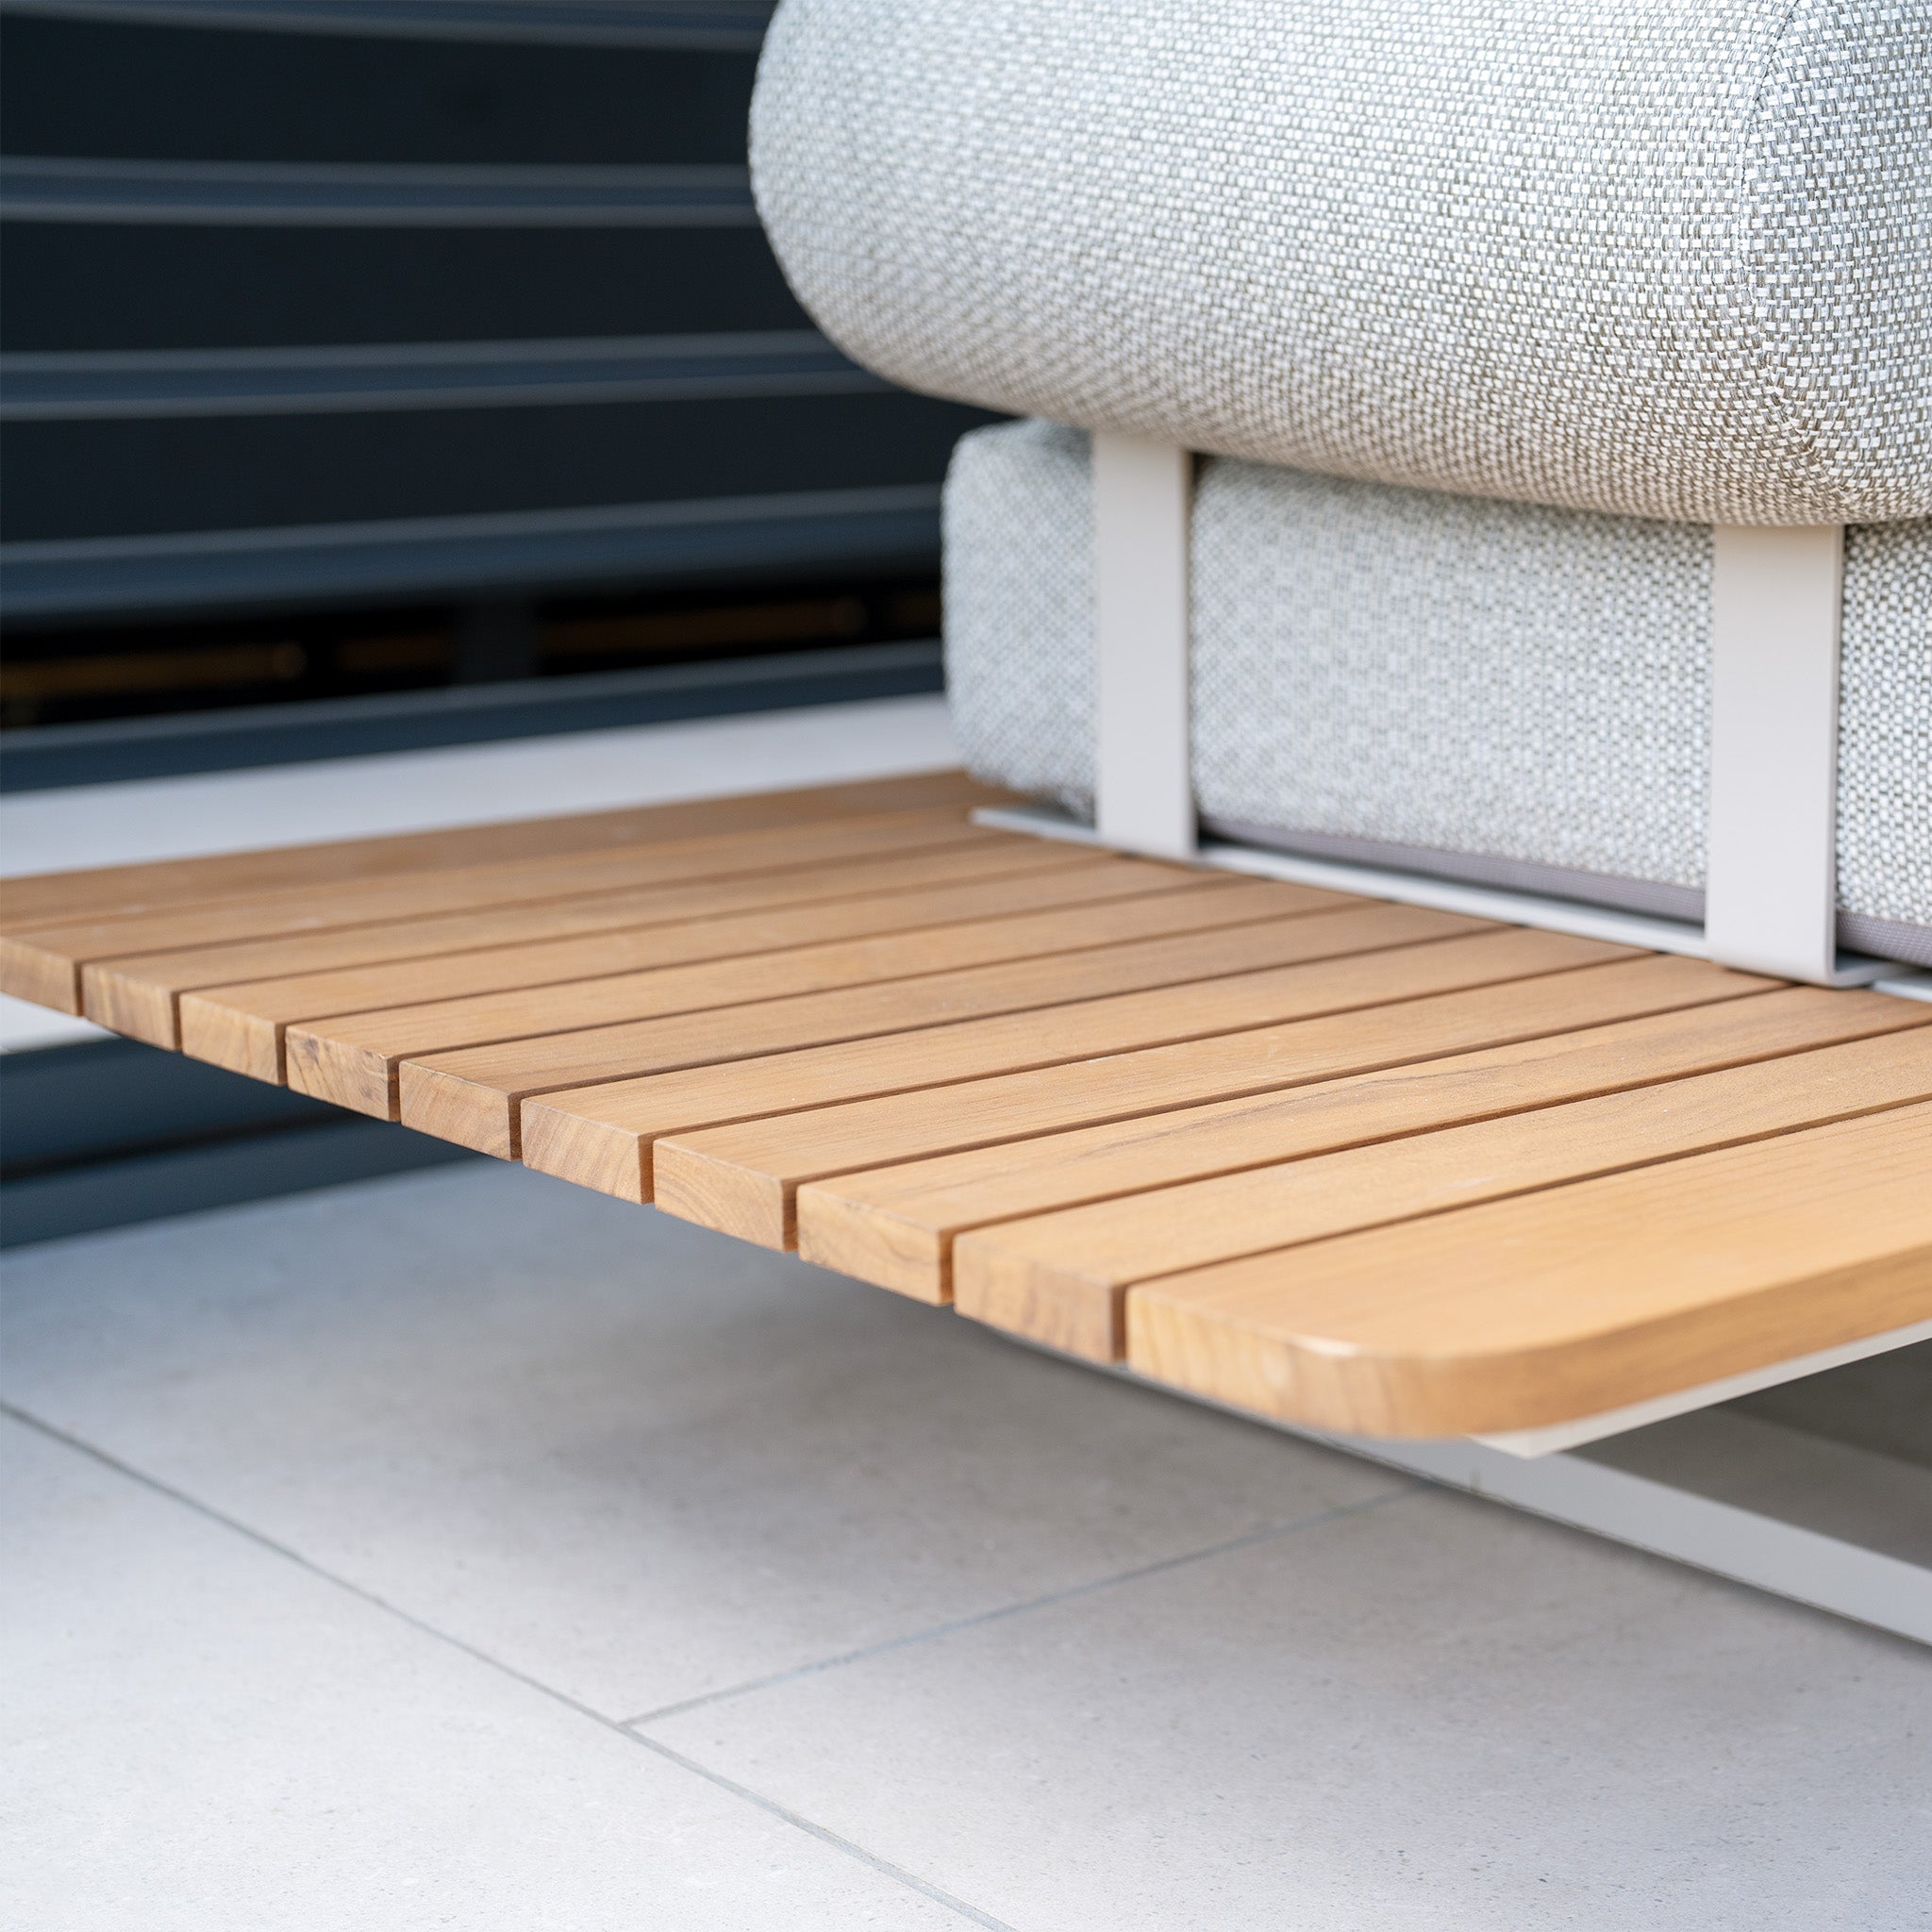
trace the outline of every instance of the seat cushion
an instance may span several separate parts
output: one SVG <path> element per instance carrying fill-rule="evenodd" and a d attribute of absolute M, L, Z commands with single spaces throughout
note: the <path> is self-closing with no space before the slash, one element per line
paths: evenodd
<path fill-rule="evenodd" d="M 1883 521 L 1932 515 L 1932 229 L 1923 212 L 1932 168 L 1932 0 L 784 0 L 766 45 L 754 108 L 752 157 L 759 206 L 790 280 L 822 326 L 856 358 L 903 385 L 991 407 L 1324 474 L 1657 519 L 1765 524 Z"/>
<path fill-rule="evenodd" d="M 1202 464 L 1192 527 L 1192 737 L 1197 803 L 1211 826 L 1294 850 L 1391 864 L 1692 920 L 1701 919 L 1708 751 L 1710 534 L 1697 525 L 1503 504 L 1215 458 Z M 974 432 L 957 453 L 945 503 L 948 677 L 956 724 L 970 763 L 983 776 L 1090 811 L 1093 764 L 1091 512 L 1085 435 L 1033 422 Z M 1855 949 L 1932 965 L 1932 521 L 1853 526 L 1847 535 L 1840 741 L 1839 885 L 1841 938 Z"/>

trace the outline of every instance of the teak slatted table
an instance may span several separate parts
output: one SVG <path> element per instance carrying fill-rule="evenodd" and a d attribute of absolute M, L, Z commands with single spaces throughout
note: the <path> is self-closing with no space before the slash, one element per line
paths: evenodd
<path fill-rule="evenodd" d="M 1037 840 L 974 823 L 990 793 L 954 774 L 17 880 L 0 907 L 0 988 L 130 1035 L 806 1257 L 1041 1342 L 1307 1427 L 1399 1439 L 1537 1431 L 1902 1335 L 1932 1321 L 1932 1005 L 1794 986 L 1624 945 Z"/>

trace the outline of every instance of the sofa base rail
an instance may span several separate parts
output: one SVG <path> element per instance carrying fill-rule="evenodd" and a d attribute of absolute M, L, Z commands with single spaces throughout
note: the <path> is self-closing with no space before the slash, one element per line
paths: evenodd
<path fill-rule="evenodd" d="M 1735 968 L 1827 986 L 1864 986 L 1888 973 L 1884 964 L 1839 955 L 1835 918 L 1839 716 L 1843 597 L 1843 525 L 1712 528 L 1710 767 L 1703 956 Z M 1091 437 L 1095 674 L 1095 820 L 1101 844 L 1170 859 L 1192 857 L 1200 844 L 1191 777 L 1190 680 L 1193 457 L 1189 450 L 1140 437 L 1097 432 Z"/>
<path fill-rule="evenodd" d="M 1505 888 L 1472 884 L 1392 868 L 1301 855 L 1243 843 L 1208 838 L 1186 856 L 1193 864 L 1374 897 L 1700 958 L 1714 957 L 1704 927 L 1692 923 Z M 1024 833 L 1107 849 L 1117 849 L 1098 829 L 1048 804 L 982 808 L 975 820 L 991 828 Z M 1840 952 L 1827 984 L 1840 988 L 1862 987 L 1902 997 L 1932 1001 L 1932 973 L 1919 972 L 1894 961 Z"/>
<path fill-rule="evenodd" d="M 1716 1409 L 1682 1417 L 1605 1444 L 1602 1453 L 1567 1451 L 1527 1461 L 1475 1440 L 1397 1443 L 1274 1424 L 1286 1433 L 1837 1615 L 1924 1644 L 1932 1644 L 1932 1565 L 1913 1547 L 1912 1526 L 1932 1516 L 1932 1470 L 1786 1430 L 1734 1410 Z M 1848 1499 L 1857 1497 L 1854 1524 L 1845 1524 Z"/>

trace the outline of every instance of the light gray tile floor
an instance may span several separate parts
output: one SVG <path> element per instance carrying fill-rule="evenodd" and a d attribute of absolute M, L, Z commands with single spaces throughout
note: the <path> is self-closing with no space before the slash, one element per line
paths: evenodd
<path fill-rule="evenodd" d="M 6 1429 L 10 1924 L 53 1928 L 730 1928 L 995 1924 L 1030 1932 L 1268 1926 L 1294 1932 L 1932 1927 L 1932 1657 L 1921 1649 L 1022 1350 L 943 1314 L 521 1171 L 482 1163 L 18 1252 L 9 1260 L 0 1391 L 19 1420 Z"/>
<path fill-rule="evenodd" d="M 830 1842 L 328 1579 L 291 1557 L 61 1442 L 0 1420 L 8 1481 L 8 1874 L 0 1884 L 6 1924 L 17 1928 L 127 1928 L 474 1926 L 735 1928 L 755 1924 L 926 1928 L 961 1924 L 960 1913 L 851 1848 Z"/>

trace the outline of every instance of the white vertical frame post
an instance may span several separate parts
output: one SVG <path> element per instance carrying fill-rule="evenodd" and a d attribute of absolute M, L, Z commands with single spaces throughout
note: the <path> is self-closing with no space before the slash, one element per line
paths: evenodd
<path fill-rule="evenodd" d="M 1191 771 L 1189 667 L 1189 557 L 1193 460 L 1188 450 L 1138 438 L 1096 432 L 1091 439 L 1095 599 L 1096 827 L 1102 842 L 1163 858 L 1189 858 L 1196 851 L 1197 832 Z"/>
<path fill-rule="evenodd" d="M 1710 957 L 1727 965 L 1825 985 L 1836 981 L 1836 819 L 1843 529 L 1834 525 L 1795 527 L 1714 526 L 1709 796 L 1705 931 Z"/>

